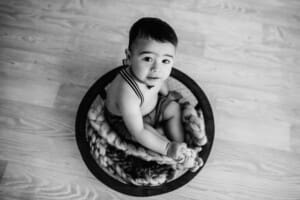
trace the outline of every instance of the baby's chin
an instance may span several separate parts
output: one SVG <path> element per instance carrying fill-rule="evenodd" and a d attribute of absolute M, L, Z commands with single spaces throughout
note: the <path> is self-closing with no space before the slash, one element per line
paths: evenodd
<path fill-rule="evenodd" d="M 147 81 L 147 86 L 152 88 L 155 87 L 161 87 L 164 82 L 164 80 L 162 79 L 158 80 L 152 81 L 154 80 L 150 81 Z"/>

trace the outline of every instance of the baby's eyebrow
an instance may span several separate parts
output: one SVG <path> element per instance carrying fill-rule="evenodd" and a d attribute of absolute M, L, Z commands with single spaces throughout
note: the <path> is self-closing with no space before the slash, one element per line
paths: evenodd
<path fill-rule="evenodd" d="M 139 55 L 148 54 L 156 54 L 156 53 L 149 51 L 143 51 L 139 53 Z M 162 56 L 168 56 L 166 57 L 174 58 L 174 56 L 169 54 L 165 54 Z"/>

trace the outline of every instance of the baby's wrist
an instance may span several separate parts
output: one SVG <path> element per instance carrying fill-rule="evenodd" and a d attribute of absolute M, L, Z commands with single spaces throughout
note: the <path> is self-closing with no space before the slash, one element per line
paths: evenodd
<path fill-rule="evenodd" d="M 171 143 L 172 142 L 167 142 L 167 144 L 165 146 L 165 155 L 168 156 L 169 156 L 168 153 Z"/>
<path fill-rule="evenodd" d="M 171 141 L 169 142 L 168 143 L 166 147 L 166 154 L 167 156 L 172 158 L 175 159 L 176 159 L 178 152 L 179 149 L 177 148 L 179 147 L 177 142 Z"/>

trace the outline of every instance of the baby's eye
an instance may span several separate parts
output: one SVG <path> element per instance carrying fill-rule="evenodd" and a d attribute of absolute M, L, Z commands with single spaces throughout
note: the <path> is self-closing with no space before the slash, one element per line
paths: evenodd
<path fill-rule="evenodd" d="M 144 57 L 143 60 L 147 62 L 152 62 L 154 60 L 150 57 Z"/>
<path fill-rule="evenodd" d="M 168 59 L 164 59 L 163 58 L 162 63 L 166 64 L 170 64 L 172 62 Z"/>

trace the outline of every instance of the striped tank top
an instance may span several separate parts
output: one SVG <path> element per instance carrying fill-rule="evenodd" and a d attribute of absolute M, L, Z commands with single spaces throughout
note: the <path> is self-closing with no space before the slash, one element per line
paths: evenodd
<path fill-rule="evenodd" d="M 144 101 L 144 97 L 139 87 L 134 79 L 133 75 L 131 75 L 126 69 L 128 68 L 125 68 L 121 69 L 119 73 L 120 73 L 121 77 L 126 81 L 136 94 L 141 101 L 140 106 L 142 105 Z"/>

